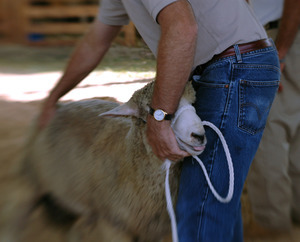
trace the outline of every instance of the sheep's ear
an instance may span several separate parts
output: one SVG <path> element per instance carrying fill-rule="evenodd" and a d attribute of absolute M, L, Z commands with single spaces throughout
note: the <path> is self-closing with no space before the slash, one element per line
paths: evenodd
<path fill-rule="evenodd" d="M 101 114 L 98 115 L 100 116 L 132 116 L 139 117 L 139 113 L 138 108 L 136 104 L 132 102 L 128 102 L 126 103 L 121 105 L 109 111 L 105 112 Z"/>

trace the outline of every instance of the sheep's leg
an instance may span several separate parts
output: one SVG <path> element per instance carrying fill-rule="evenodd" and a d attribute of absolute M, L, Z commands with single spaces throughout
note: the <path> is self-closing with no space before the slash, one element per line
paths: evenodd
<path fill-rule="evenodd" d="M 12 178 L 7 178 L 1 181 L 1 185 L 0 190 L 1 195 L 0 208 L 1 206 L 0 215 L 0 241 L 11 242 L 16 242 L 21 241 L 21 238 L 26 226 L 25 226 L 29 216 L 36 207 L 37 203 L 38 196 L 33 188 L 25 181 L 19 177 L 14 177 Z"/>
<path fill-rule="evenodd" d="M 106 221 L 101 219 L 98 219 L 94 217 L 81 217 L 75 224 L 71 229 L 68 242 L 100 242 L 98 241 L 105 242 L 134 242 L 133 237 L 113 226 Z"/>

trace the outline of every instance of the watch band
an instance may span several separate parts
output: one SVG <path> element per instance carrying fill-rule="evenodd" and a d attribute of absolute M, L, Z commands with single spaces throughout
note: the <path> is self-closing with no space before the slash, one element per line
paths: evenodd
<path fill-rule="evenodd" d="M 171 120 L 172 119 L 174 115 L 173 114 L 169 114 L 164 111 L 161 109 L 160 108 L 161 112 L 162 110 L 165 115 L 163 120 Z M 155 110 L 151 107 L 149 107 L 149 114 L 153 116 L 154 116 L 154 113 L 156 110 Z M 158 109 L 159 110 L 158 108 L 157 111 Z"/>

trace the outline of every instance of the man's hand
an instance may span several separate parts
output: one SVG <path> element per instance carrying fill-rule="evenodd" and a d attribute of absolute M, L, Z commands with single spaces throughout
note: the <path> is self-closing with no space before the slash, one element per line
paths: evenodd
<path fill-rule="evenodd" d="M 153 117 L 149 115 L 147 119 L 147 133 L 148 141 L 154 153 L 159 159 L 163 160 L 168 159 L 172 161 L 179 161 L 185 157 L 190 156 L 190 154 L 180 149 L 176 140 L 173 130 L 172 130 L 170 121 L 156 121 Z"/>
<path fill-rule="evenodd" d="M 45 128 L 54 116 L 56 111 L 56 107 L 55 105 L 51 106 L 44 105 L 38 118 L 38 122 L 37 125 L 39 130 L 41 130 Z"/>

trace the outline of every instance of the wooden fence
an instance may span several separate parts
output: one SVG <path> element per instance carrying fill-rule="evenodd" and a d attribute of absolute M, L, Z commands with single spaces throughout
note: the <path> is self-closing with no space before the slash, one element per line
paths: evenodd
<path fill-rule="evenodd" d="M 83 35 L 95 18 L 98 12 L 99 0 L 0 0 L 0 43 L 7 42 L 34 45 L 68 45 L 73 44 Z M 124 26 L 122 35 L 118 38 L 118 42 L 128 46 L 134 46 L 136 43 L 136 33 L 134 25 L 131 22 L 128 26 Z"/>

